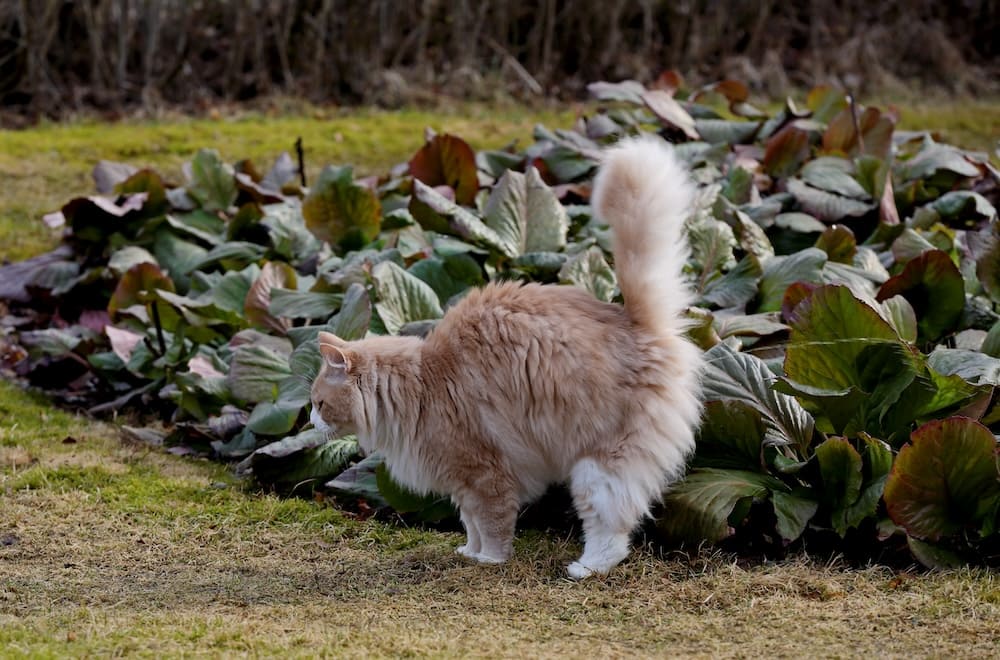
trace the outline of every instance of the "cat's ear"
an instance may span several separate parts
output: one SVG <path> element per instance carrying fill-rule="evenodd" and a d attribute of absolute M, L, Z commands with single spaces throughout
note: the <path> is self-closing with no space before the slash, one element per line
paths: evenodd
<path fill-rule="evenodd" d="M 330 332 L 320 331 L 317 336 L 318 342 L 321 346 L 325 344 L 338 347 L 344 346 L 346 342 Z"/>
<path fill-rule="evenodd" d="M 338 346 L 328 343 L 320 342 L 319 348 L 322 356 L 328 367 L 336 373 L 348 373 L 351 369 L 351 360 L 349 355 L 345 350 Z M 320 333 L 324 335 L 330 333 Z"/>

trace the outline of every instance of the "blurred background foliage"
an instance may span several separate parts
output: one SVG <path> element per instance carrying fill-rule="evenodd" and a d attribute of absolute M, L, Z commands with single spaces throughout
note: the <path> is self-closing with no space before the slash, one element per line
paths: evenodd
<path fill-rule="evenodd" d="M 317 103 L 372 104 L 393 107 L 430 102 L 443 96 L 471 100 L 583 98 L 587 81 L 634 78 L 647 83 L 665 69 L 681 70 L 693 85 L 729 77 L 747 82 L 754 91 L 773 98 L 823 82 L 864 95 L 910 97 L 932 91 L 945 95 L 994 96 L 1000 88 L 1000 4 L 994 0 L 963 0 L 947 3 L 928 0 L 844 0 L 807 2 L 688 0 L 479 0 L 372 0 L 364 3 L 341 0 L 85 0 L 0 0 L 0 97 L 7 125 L 86 111 L 114 114 L 137 109 L 155 111 L 168 106 L 203 111 L 221 103 L 289 96 Z"/>

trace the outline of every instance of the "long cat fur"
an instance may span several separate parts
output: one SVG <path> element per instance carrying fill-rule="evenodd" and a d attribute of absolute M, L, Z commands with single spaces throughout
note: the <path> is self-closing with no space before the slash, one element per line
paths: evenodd
<path fill-rule="evenodd" d="M 314 426 L 330 433 L 356 433 L 363 450 L 381 452 L 393 477 L 415 491 L 448 493 L 458 507 L 468 540 L 457 552 L 479 562 L 504 562 L 510 555 L 519 507 L 540 495 L 549 484 L 568 481 L 584 531 L 584 553 L 566 569 L 574 579 L 609 571 L 629 553 L 629 536 L 670 481 L 682 473 L 701 411 L 699 375 L 703 355 L 684 336 L 684 311 L 693 297 L 681 271 L 689 252 L 683 228 L 695 192 L 686 170 L 671 148 L 658 138 L 627 139 L 607 151 L 594 185 L 593 207 L 613 227 L 615 269 L 625 306 L 600 302 L 583 290 L 567 286 L 510 283 L 492 284 L 471 292 L 445 315 L 428 337 L 373 337 L 348 343 L 327 332 L 318 336 L 325 363 L 312 389 Z"/>

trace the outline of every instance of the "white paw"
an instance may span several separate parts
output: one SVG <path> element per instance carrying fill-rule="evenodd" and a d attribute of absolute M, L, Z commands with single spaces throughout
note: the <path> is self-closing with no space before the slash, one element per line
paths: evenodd
<path fill-rule="evenodd" d="M 467 544 L 456 548 L 456 553 L 460 555 L 472 559 L 476 559 L 477 553 L 470 551 Z"/>
<path fill-rule="evenodd" d="M 482 553 L 477 554 L 473 555 L 471 557 L 480 563 L 485 564 L 500 564 L 505 562 L 507 558 L 500 557 L 496 557 Z"/>
<path fill-rule="evenodd" d="M 573 562 L 567 566 L 567 572 L 570 577 L 575 580 L 582 580 L 594 574 L 594 571 L 584 566 L 578 562 Z"/>

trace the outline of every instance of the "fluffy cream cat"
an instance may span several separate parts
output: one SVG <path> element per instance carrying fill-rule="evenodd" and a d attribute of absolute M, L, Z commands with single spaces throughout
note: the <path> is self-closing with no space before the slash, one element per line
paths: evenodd
<path fill-rule="evenodd" d="M 381 452 L 394 479 L 416 491 L 449 494 L 459 509 L 468 540 L 457 552 L 485 564 L 503 562 L 510 556 L 519 507 L 542 494 L 551 483 L 568 481 L 585 536 L 583 555 L 566 569 L 573 579 L 609 571 L 628 555 L 630 535 L 669 482 L 682 474 L 700 412 L 699 379 L 702 353 L 684 337 L 684 311 L 693 297 L 681 273 L 688 251 L 683 225 L 695 192 L 686 170 L 670 147 L 657 138 L 628 139 L 607 151 L 592 192 L 595 211 L 614 228 L 616 272 L 625 306 L 600 302 L 584 290 L 568 286 L 503 283 L 472 291 L 449 311 L 427 338 L 375 337 L 348 343 L 327 332 L 318 336 L 325 363 L 312 388 L 312 422 L 317 429 L 337 434 L 356 433 L 363 450 Z"/>

